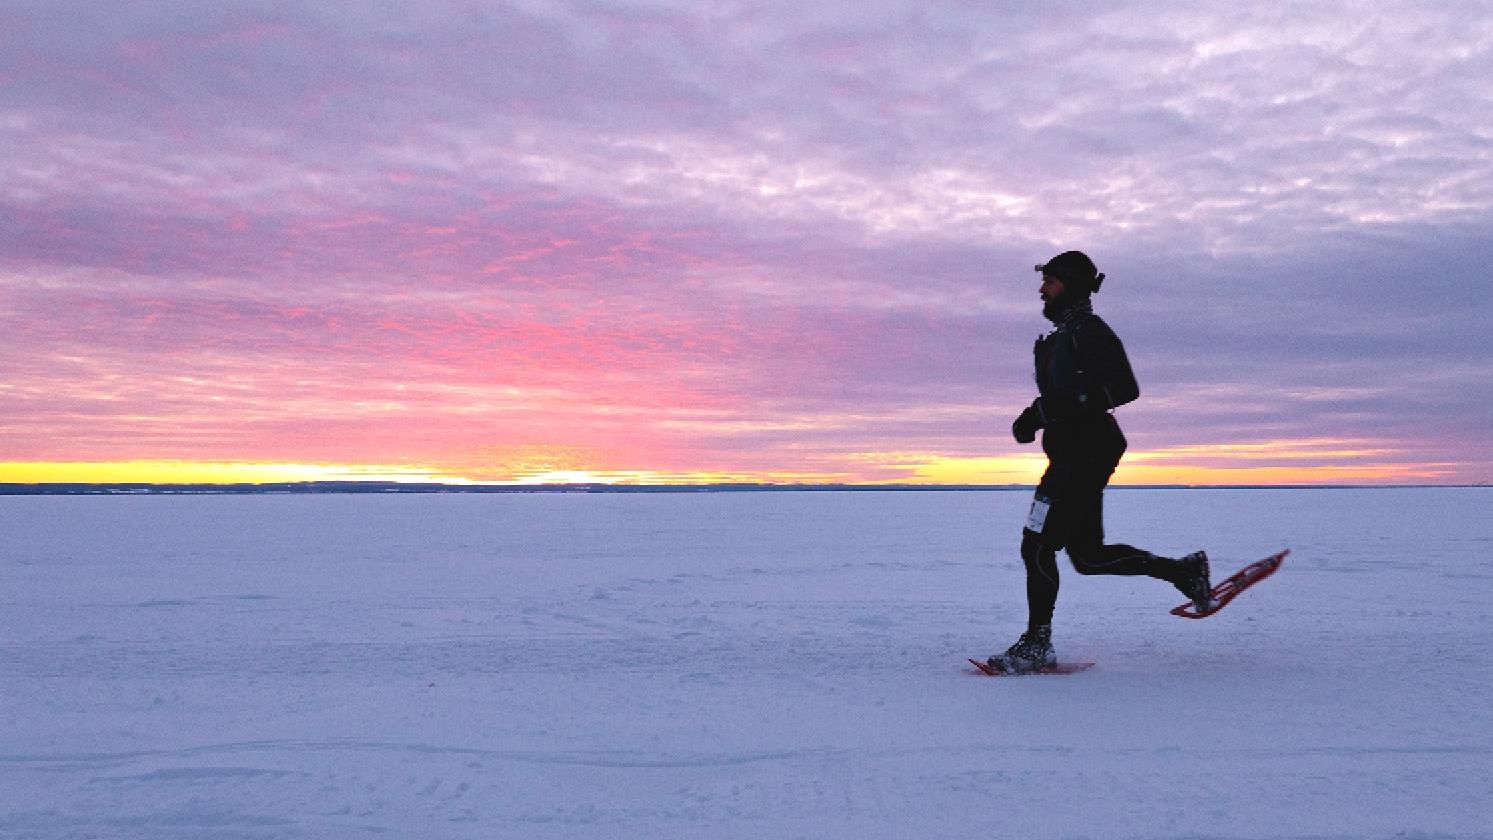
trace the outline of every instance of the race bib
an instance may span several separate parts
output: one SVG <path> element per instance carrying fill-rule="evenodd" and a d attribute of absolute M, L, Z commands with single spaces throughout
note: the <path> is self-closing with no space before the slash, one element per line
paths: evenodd
<path fill-rule="evenodd" d="M 1043 531 L 1050 506 L 1049 499 L 1039 496 L 1034 498 L 1025 525 L 1025 529 L 1039 534 Z"/>

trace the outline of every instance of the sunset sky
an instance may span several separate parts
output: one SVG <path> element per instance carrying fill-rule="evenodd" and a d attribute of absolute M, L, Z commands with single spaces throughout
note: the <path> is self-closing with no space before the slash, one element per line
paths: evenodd
<path fill-rule="evenodd" d="M 469 481 L 1033 482 L 1043 457 L 1010 439 L 1010 421 L 1032 398 L 1031 343 L 1045 329 L 1033 265 L 1071 247 L 1087 251 L 1109 278 L 1094 303 L 1128 348 L 1143 396 L 1117 413 L 1131 443 L 1118 483 L 1477 483 L 1493 480 L 1493 3 L 1372 3 L 580 2 L 0 3 L 0 482 L 381 479 Z"/>

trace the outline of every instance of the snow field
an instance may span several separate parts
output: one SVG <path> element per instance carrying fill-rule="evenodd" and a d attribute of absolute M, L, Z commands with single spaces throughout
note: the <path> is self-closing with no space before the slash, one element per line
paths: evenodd
<path fill-rule="evenodd" d="M 1116 490 L 1107 496 L 1109 537 L 1175 555 L 1207 547 L 1218 573 L 1290 545 L 1286 567 L 1217 616 L 1199 623 L 1166 615 L 1179 596 L 1151 579 L 1078 577 L 1065 565 L 1055 638 L 1063 659 L 1094 659 L 1099 667 L 1072 677 L 993 679 L 968 675 L 963 658 L 1002 649 L 1020 632 L 1025 612 L 1018 544 L 1026 492 L 934 492 L 280 496 L 0 497 L 0 612 L 0 838 L 719 838 L 1206 837 L 1213 838 L 1486 837 L 1493 745 L 1486 698 L 1493 681 L 1493 522 L 1487 489 Z"/>

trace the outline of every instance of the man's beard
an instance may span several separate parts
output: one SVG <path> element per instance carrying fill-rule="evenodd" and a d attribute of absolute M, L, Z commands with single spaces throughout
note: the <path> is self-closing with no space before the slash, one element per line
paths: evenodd
<path fill-rule="evenodd" d="M 1055 323 L 1061 320 L 1062 314 L 1075 304 L 1086 298 L 1086 295 L 1078 295 L 1070 291 L 1066 291 L 1061 295 L 1053 298 L 1044 303 L 1043 314 L 1045 318 Z"/>

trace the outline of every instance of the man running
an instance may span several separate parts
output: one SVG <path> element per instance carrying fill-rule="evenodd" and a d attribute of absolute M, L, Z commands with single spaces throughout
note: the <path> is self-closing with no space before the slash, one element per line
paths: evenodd
<path fill-rule="evenodd" d="M 1011 430 L 1018 443 L 1032 443 L 1042 431 L 1042 446 L 1049 462 L 1037 488 L 1024 529 L 1020 552 L 1025 565 L 1029 613 L 1027 631 L 1005 653 L 989 657 L 990 668 L 1007 673 L 1029 672 L 1056 664 L 1050 628 L 1060 583 L 1055 552 L 1065 548 L 1076 572 L 1093 575 L 1144 575 L 1172 583 L 1202 611 L 1212 604 L 1208 558 L 1202 550 L 1178 559 L 1165 558 L 1126 544 L 1103 544 L 1102 493 L 1126 449 L 1126 440 L 1111 410 L 1138 398 L 1139 388 L 1119 338 L 1093 310 L 1091 298 L 1105 278 L 1086 254 L 1070 250 L 1035 268 L 1043 275 L 1040 290 L 1044 314 L 1056 328 L 1037 340 L 1034 350 L 1038 396 L 1016 419 Z"/>

